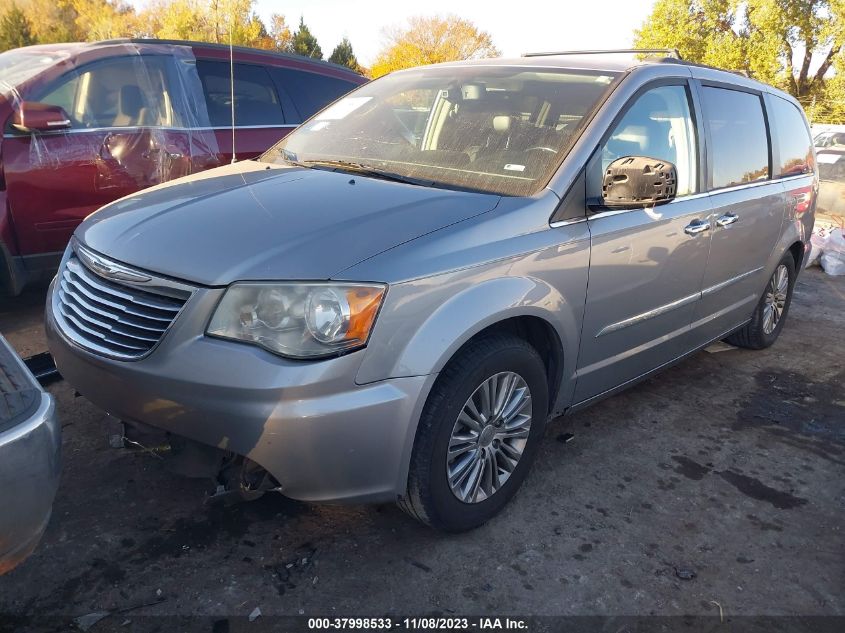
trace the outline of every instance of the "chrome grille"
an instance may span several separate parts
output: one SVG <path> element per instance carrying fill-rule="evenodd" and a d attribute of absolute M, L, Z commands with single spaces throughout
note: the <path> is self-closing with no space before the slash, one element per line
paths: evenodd
<path fill-rule="evenodd" d="M 82 347 L 103 355 L 125 359 L 137 359 L 149 353 L 160 340 L 187 300 L 189 293 L 171 291 L 172 296 L 140 289 L 138 285 L 116 281 L 95 272 L 83 263 L 83 259 L 94 260 L 101 267 L 107 260 L 84 251 L 81 258 L 74 252 L 63 267 L 57 280 L 55 311 L 65 333 Z M 151 281 L 151 276 L 136 274 L 140 278 Z M 122 272 L 130 269 L 115 264 Z"/>

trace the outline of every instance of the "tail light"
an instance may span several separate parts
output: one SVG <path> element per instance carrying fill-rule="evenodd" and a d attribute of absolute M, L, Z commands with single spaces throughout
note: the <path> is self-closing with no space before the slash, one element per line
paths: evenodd
<path fill-rule="evenodd" d="M 801 218 L 804 214 L 812 209 L 815 200 L 816 190 L 814 185 L 793 189 L 789 193 L 790 204 L 794 210 L 796 218 Z"/>

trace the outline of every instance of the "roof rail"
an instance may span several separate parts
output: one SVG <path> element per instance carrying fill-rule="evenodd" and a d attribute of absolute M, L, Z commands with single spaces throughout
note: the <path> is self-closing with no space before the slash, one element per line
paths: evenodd
<path fill-rule="evenodd" d="M 664 54 L 667 56 L 671 56 L 679 60 L 683 59 L 677 48 L 655 48 L 653 49 L 618 49 L 596 50 L 581 50 L 559 51 L 537 52 L 523 53 L 523 57 L 557 56 L 562 55 L 588 55 L 611 54 Z"/>
<path fill-rule="evenodd" d="M 163 38 L 132 38 L 115 38 L 90 42 L 85 43 L 98 45 L 109 44 L 158 44 L 188 46 L 199 46 L 229 51 L 229 44 Z M 323 60 L 286 52 L 252 47 L 235 45 L 233 49 L 240 52 L 255 53 L 296 60 L 314 64 L 326 66 L 360 76 L 362 75 L 354 71 L 346 66 Z"/>

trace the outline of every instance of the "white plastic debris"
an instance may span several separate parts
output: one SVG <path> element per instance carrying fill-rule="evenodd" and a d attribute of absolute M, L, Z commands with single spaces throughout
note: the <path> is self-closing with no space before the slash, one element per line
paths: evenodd
<path fill-rule="evenodd" d="M 259 607 L 256 607 L 250 614 L 248 620 L 249 618 L 249 622 L 253 622 L 257 619 L 262 615 L 261 611 Z"/>
<path fill-rule="evenodd" d="M 830 231 L 821 258 L 821 264 L 826 273 L 833 275 L 845 275 L 845 234 L 841 228 L 837 228 Z"/>
<path fill-rule="evenodd" d="M 811 237 L 811 251 L 808 260 L 808 266 L 818 262 L 826 273 L 834 276 L 845 275 L 845 233 L 842 228 L 827 228 L 821 227 L 816 229 Z"/>
<path fill-rule="evenodd" d="M 810 254 L 807 261 L 806 267 L 815 265 L 819 265 L 821 256 L 829 236 L 828 229 L 823 228 L 816 228 L 811 236 L 810 247 Z"/>

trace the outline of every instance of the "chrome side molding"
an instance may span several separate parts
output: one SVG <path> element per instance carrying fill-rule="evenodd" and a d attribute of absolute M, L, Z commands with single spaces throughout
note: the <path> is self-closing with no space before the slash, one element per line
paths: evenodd
<path fill-rule="evenodd" d="M 687 296 L 672 302 L 608 325 L 599 330 L 595 338 L 623 329 L 661 315 L 699 300 L 704 297 L 715 293 L 748 277 L 763 271 L 764 267 L 761 266 L 704 289 L 699 292 Z"/>

